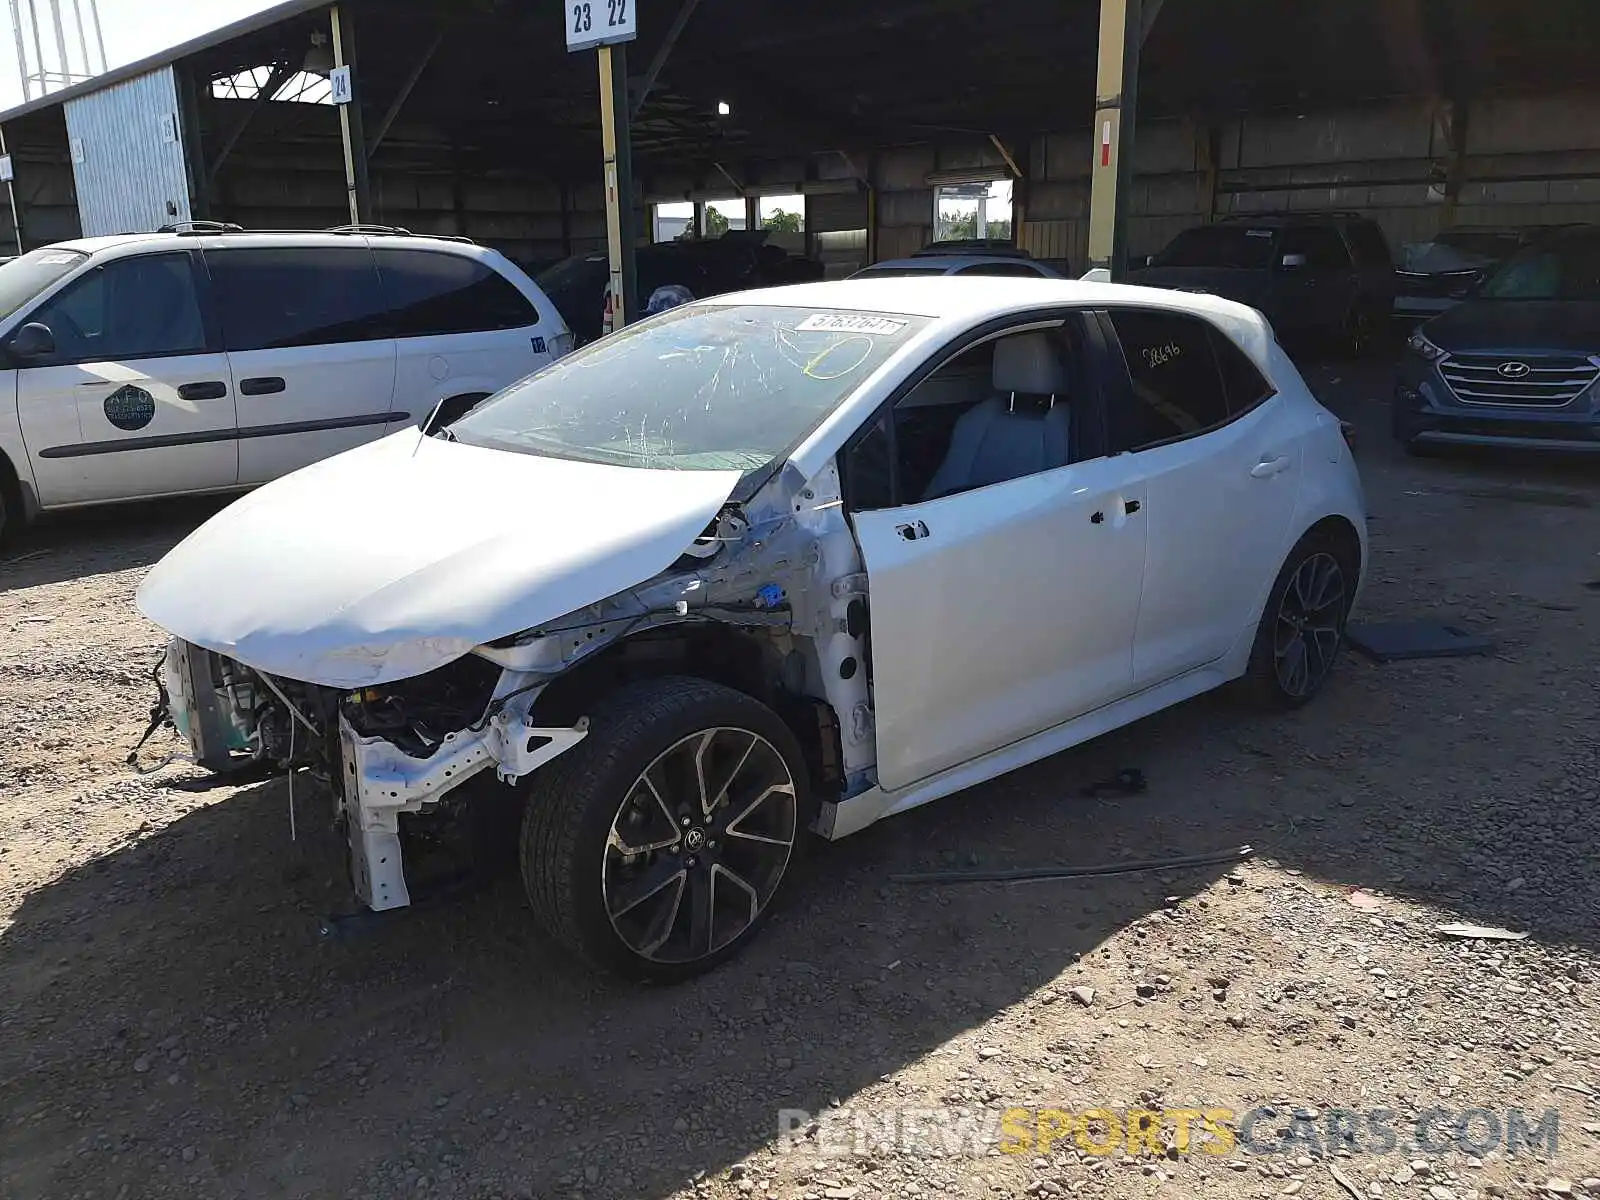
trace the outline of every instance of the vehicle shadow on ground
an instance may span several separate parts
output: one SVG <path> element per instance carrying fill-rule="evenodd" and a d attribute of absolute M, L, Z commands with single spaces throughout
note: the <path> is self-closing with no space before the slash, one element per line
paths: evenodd
<path fill-rule="evenodd" d="M 194 529 L 231 501 L 231 497 L 190 497 L 53 514 L 9 538 L 0 550 L 0 592 L 64 582 L 104 573 L 151 566 Z"/>
<path fill-rule="evenodd" d="M 502 1180 L 507 1193 L 663 1196 L 776 1140 L 779 1109 L 823 1110 L 1037 994 L 1115 933 L 1148 918 L 1186 920 L 1203 937 L 1207 916 L 1188 901 L 1216 883 L 1228 867 L 1027 886 L 923 887 L 888 883 L 894 871 L 976 865 L 1088 864 L 1214 851 L 1241 843 L 1307 874 L 1413 897 L 1554 939 L 1594 939 L 1594 896 L 1543 906 L 1493 885 L 1482 858 L 1511 855 L 1526 876 L 1561 872 L 1568 850 L 1548 817 L 1524 812 L 1528 838 L 1511 848 L 1480 835 L 1446 783 L 1399 796 L 1368 781 L 1363 766 L 1389 718 L 1372 671 L 1352 665 L 1325 701 L 1332 712 L 1275 718 L 1244 715 L 1222 698 L 1206 698 L 822 850 L 798 881 L 788 909 L 742 957 L 706 978 L 675 988 L 635 988 L 590 976 L 535 938 L 515 880 L 504 879 L 460 902 L 391 915 L 339 940 L 318 939 L 318 918 L 348 903 L 338 841 L 307 832 L 326 797 L 299 797 L 300 842 L 289 845 L 285 783 L 263 783 L 187 815 L 158 834 L 93 861 L 29 896 L 0 940 L 0 991 L 7 1035 L 0 1065 L 0 1107 L 17 1117 L 0 1134 L 15 1196 L 59 1194 L 91 1176 L 100 1186 L 154 1180 L 258 1196 L 411 1192 L 425 1174 L 434 1186 Z M 1082 786 L 1133 764 L 1150 773 L 1149 794 L 1121 799 L 1085 799 Z M 193 1146 L 193 1162 L 178 1158 L 171 1127 Z M 1418 827 L 1440 830 L 1436 844 L 1409 836 Z"/>

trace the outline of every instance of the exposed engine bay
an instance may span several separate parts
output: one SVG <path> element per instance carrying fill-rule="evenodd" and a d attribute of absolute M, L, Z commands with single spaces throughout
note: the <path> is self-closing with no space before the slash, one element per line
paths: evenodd
<path fill-rule="evenodd" d="M 855 540 L 844 518 L 836 472 L 831 466 L 808 484 L 781 473 L 746 504 L 729 503 L 669 571 L 550 623 L 491 642 L 427 674 L 377 686 L 343 689 L 278 677 L 182 640 L 173 641 L 159 672 L 170 716 L 197 763 L 221 774 L 252 767 L 313 774 L 330 788 L 349 846 L 352 877 L 358 897 L 374 911 L 410 904 L 402 817 L 454 821 L 484 785 L 512 786 L 588 737 L 593 703 L 628 681 L 655 674 L 699 674 L 723 680 L 761 699 L 795 726 L 812 760 L 812 778 L 824 798 L 837 799 L 871 787 L 875 753 L 867 630 L 866 581 Z"/>

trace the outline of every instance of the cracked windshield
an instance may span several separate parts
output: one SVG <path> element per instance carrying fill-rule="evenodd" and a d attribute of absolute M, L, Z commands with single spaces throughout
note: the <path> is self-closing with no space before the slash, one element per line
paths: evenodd
<path fill-rule="evenodd" d="M 668 470 L 754 470 L 763 467 L 803 436 L 927 323 L 911 316 L 785 307 L 739 306 L 683 309 L 633 327 L 571 355 L 502 394 L 453 426 L 449 432 L 460 442 L 583 461 Z"/>

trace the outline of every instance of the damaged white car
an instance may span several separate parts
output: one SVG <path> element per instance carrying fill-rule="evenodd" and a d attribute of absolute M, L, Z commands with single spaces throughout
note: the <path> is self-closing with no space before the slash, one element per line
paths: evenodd
<path fill-rule="evenodd" d="M 723 297 L 677 308 L 566 357 L 429 437 L 410 429 L 269 484 L 206 523 L 152 571 L 138 595 L 141 610 L 176 637 L 161 670 L 173 720 L 198 762 L 222 772 L 249 763 L 320 770 L 332 786 L 359 897 L 376 911 L 409 904 L 408 856 L 418 832 L 459 823 L 492 793 L 520 804 L 522 873 L 534 914 L 556 939 L 595 964 L 636 976 L 672 979 L 702 970 L 743 946 L 770 911 L 808 829 L 833 839 L 1091 738 L 1229 681 L 1280 707 L 1304 704 L 1329 676 L 1367 559 L 1361 483 L 1338 421 L 1314 400 L 1257 312 L 1214 297 L 1057 280 L 920 279 L 826 283 Z"/>

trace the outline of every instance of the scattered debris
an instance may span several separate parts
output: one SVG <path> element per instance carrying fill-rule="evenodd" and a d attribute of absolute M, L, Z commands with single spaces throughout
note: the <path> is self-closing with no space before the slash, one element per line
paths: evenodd
<path fill-rule="evenodd" d="M 1114 875 L 1217 865 L 1236 862 L 1252 856 L 1255 850 L 1249 846 L 1242 846 L 1231 850 L 1181 857 L 1107 864 L 1085 867 L 1050 867 L 1007 869 L 960 870 L 896 874 L 889 876 L 891 882 L 909 884 L 975 883 L 982 882 L 1020 882 Z"/>
<path fill-rule="evenodd" d="M 1329 1168 L 1332 1177 L 1336 1184 L 1341 1188 L 1354 1200 L 1365 1200 L 1355 1184 L 1336 1166 L 1330 1163 Z"/>
<path fill-rule="evenodd" d="M 1348 903 L 1359 910 L 1369 912 L 1378 911 L 1384 907 L 1384 902 L 1379 898 L 1364 890 L 1357 890 L 1348 895 Z"/>
<path fill-rule="evenodd" d="M 1148 789 L 1148 780 L 1139 768 L 1124 768 L 1112 776 L 1081 788 L 1081 794 L 1086 797 L 1095 798 L 1127 797 L 1145 793 Z"/>
<path fill-rule="evenodd" d="M 1571 1091 L 1585 1096 L 1593 1100 L 1600 1100 L 1600 1093 L 1581 1085 L 1562 1082 L 1552 1084 L 1553 1089 Z"/>
<path fill-rule="evenodd" d="M 1080 985 L 1071 988 L 1069 992 L 1073 999 L 1083 1006 L 1088 1007 L 1092 1006 L 1096 993 L 1093 987 L 1085 985 Z"/>
<path fill-rule="evenodd" d="M 1495 646 L 1491 640 L 1456 627 L 1429 621 L 1403 621 L 1405 622 L 1353 623 L 1347 627 L 1347 637 L 1352 647 L 1376 663 L 1388 663 L 1418 659 L 1474 656 L 1491 654 Z"/>
<path fill-rule="evenodd" d="M 1520 941 L 1528 939 L 1528 932 L 1515 932 L 1500 928 L 1467 923 L 1453 923 L 1436 926 L 1436 932 L 1447 937 L 1466 939 L 1487 940 Z"/>

